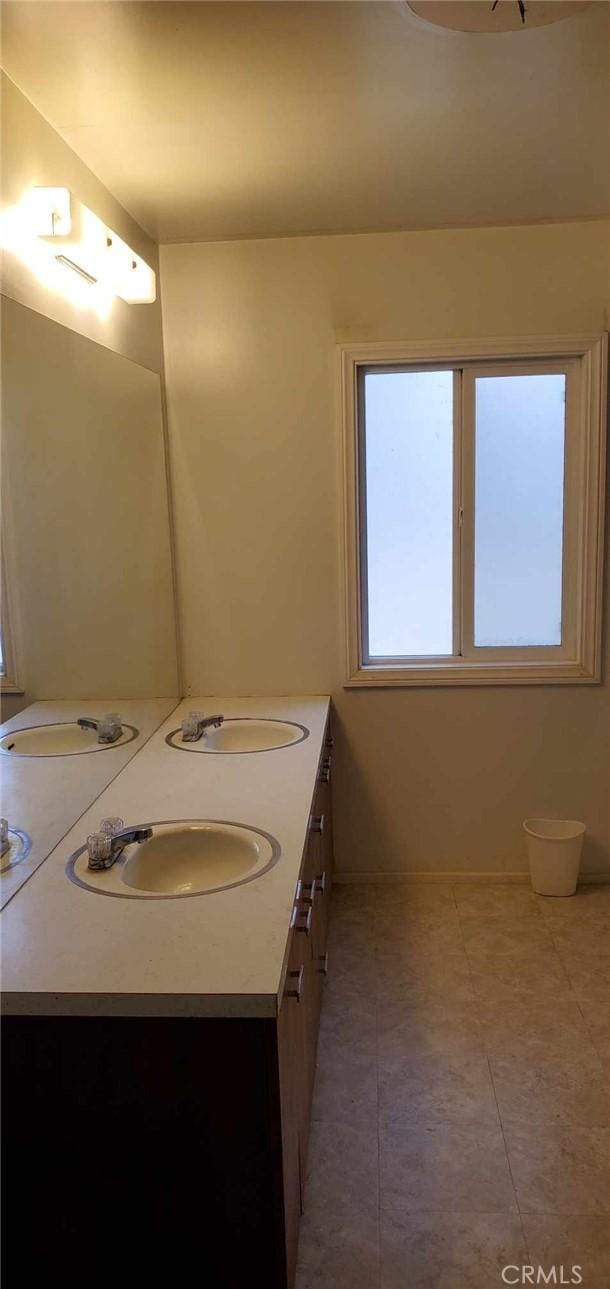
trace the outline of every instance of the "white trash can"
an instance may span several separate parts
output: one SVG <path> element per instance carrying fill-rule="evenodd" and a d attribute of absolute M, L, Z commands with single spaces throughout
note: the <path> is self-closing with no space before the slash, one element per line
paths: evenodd
<path fill-rule="evenodd" d="M 526 840 L 532 887 L 535 892 L 542 895 L 564 897 L 574 895 L 577 886 L 583 838 L 587 826 L 576 820 L 541 819 L 527 819 L 523 824 Z"/>

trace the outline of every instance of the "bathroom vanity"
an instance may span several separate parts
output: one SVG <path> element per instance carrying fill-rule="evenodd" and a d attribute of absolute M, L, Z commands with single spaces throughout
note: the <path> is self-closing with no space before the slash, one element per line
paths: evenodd
<path fill-rule="evenodd" d="M 327 964 L 326 940 L 332 871 L 329 703 L 327 698 L 225 700 L 218 698 L 183 702 L 57 848 L 4 913 L 4 1095 L 6 1099 L 5 1176 L 11 1180 L 6 1228 L 22 1275 L 56 1275 L 69 1284 L 113 1279 L 180 1283 L 195 1279 L 215 1289 L 240 1289 L 249 1284 L 286 1289 L 294 1279 L 321 1000 Z M 242 829 L 271 839 L 270 859 L 259 872 L 198 895 L 143 887 L 145 846 L 187 821 L 216 830 Z M 148 829 L 140 857 L 128 848 L 125 870 L 138 858 L 135 884 L 122 883 L 119 866 L 106 887 L 102 870 L 75 882 L 76 856 L 105 817 Z M 189 710 L 202 707 L 227 717 L 224 738 L 189 746 L 176 734 Z M 284 745 L 244 751 L 243 742 L 270 741 L 269 721 L 283 725 Z"/>
<path fill-rule="evenodd" d="M 0 875 L 0 908 L 4 906 L 48 855 L 80 816 L 143 746 L 153 732 L 177 705 L 177 698 L 158 699 L 39 701 L 0 725 L 0 778 L 2 786 L 2 814 L 9 823 L 9 838 L 21 833 L 27 838 L 23 846 L 14 845 L 3 859 Z M 100 718 L 109 710 L 118 712 L 122 722 L 121 732 L 114 742 L 98 743 L 96 732 L 77 725 L 79 718 Z"/>

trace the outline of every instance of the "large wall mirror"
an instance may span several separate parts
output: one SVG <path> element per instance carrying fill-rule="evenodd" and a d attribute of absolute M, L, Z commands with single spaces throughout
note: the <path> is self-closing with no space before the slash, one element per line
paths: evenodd
<path fill-rule="evenodd" d="M 8 298 L 2 298 L 2 404 L 3 494 L 7 615 L 6 644 L 19 686 L 24 690 L 21 706 L 38 699 L 103 698 L 146 698 L 178 693 L 167 479 L 160 380 L 158 374 Z"/>

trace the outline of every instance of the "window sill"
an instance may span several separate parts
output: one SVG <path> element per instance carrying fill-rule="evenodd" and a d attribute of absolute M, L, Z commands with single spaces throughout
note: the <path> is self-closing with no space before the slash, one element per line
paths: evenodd
<path fill-rule="evenodd" d="M 462 662 L 398 667 L 394 666 L 362 666 L 352 673 L 344 683 L 344 688 L 406 687 L 484 685 L 600 684 L 599 672 L 589 670 L 579 662 L 531 661 L 473 664 Z"/>
<path fill-rule="evenodd" d="M 5 693 L 19 695 L 23 695 L 25 692 L 24 688 L 20 685 L 12 681 L 6 677 L 0 676 L 0 693 Z"/>

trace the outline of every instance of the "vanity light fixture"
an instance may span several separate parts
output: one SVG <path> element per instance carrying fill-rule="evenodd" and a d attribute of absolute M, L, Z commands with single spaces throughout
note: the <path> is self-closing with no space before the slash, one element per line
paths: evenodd
<path fill-rule="evenodd" d="M 46 285 L 67 295 L 80 306 L 89 304 L 105 317 L 108 313 L 112 294 L 128 303 L 153 303 L 156 298 L 156 276 L 154 270 L 91 210 L 75 199 L 66 187 L 40 187 L 31 188 L 19 205 L 4 212 L 0 221 L 0 240 L 5 248 L 16 254 Z M 73 287 L 63 290 L 65 268 L 78 277 L 85 292 L 91 289 L 91 299 L 81 295 L 76 299 Z"/>

